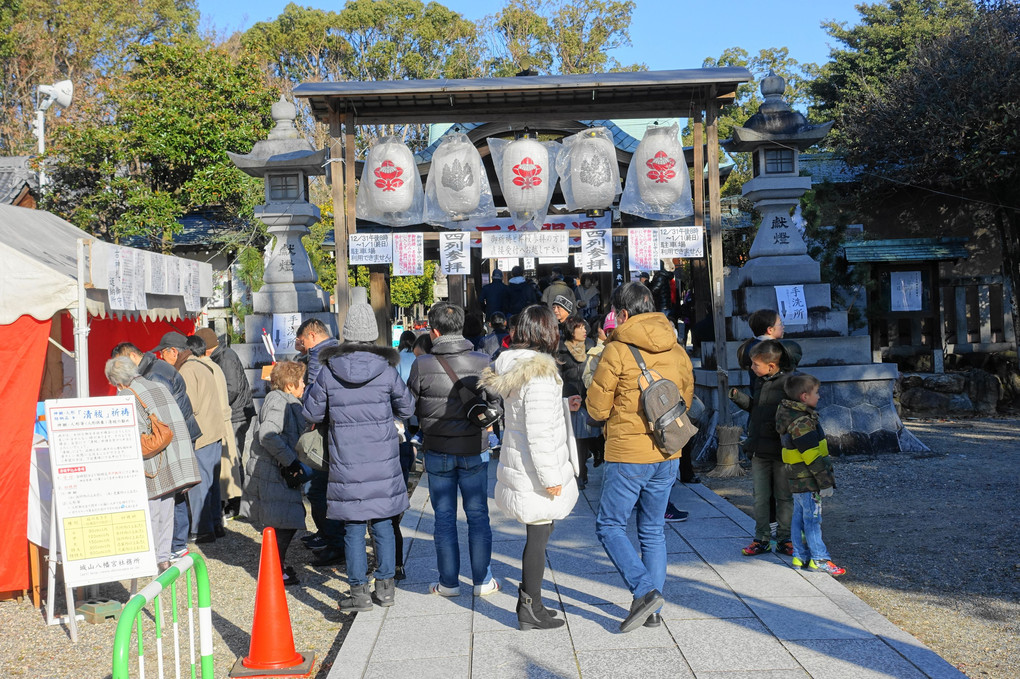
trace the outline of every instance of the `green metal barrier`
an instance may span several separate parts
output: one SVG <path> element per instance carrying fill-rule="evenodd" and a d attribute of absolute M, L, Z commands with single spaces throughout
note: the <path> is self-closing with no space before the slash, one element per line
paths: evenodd
<path fill-rule="evenodd" d="M 164 633 L 163 608 L 160 595 L 169 591 L 173 637 L 175 678 L 181 679 L 181 668 L 177 587 L 179 578 L 184 574 L 187 605 L 190 677 L 196 679 L 194 610 L 192 593 L 194 588 L 197 592 L 199 637 L 200 675 L 203 679 L 214 679 L 211 601 L 207 567 L 202 556 L 194 552 L 178 559 L 163 573 L 128 601 L 122 613 L 116 630 L 113 651 L 112 679 L 128 679 L 131 641 L 133 636 L 137 635 L 138 678 L 145 679 L 145 662 L 142 621 L 144 608 L 152 602 L 152 617 L 154 622 L 158 677 L 164 677 L 163 637 Z"/>

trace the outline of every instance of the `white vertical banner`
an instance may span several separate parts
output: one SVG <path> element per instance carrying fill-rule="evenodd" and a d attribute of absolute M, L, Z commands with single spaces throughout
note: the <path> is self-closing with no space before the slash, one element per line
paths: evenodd
<path fill-rule="evenodd" d="M 536 268 L 536 259 L 532 257 L 523 258 L 523 269 L 527 271 L 528 270 L 534 271 Z"/>
<path fill-rule="evenodd" d="M 302 324 L 302 317 L 300 312 L 293 313 L 273 314 L 273 332 L 272 337 L 275 348 L 275 353 L 282 354 L 292 353 L 296 352 L 296 348 L 295 344 L 297 333 L 297 328 Z"/>
<path fill-rule="evenodd" d="M 424 241 L 422 233 L 393 233 L 393 276 L 419 276 L 424 274 L 424 252 L 423 245 Z"/>
<path fill-rule="evenodd" d="M 133 300 L 127 293 L 124 286 L 124 280 L 122 275 L 124 250 L 117 246 L 109 246 L 107 250 L 107 289 L 110 309 L 125 310 Z"/>
<path fill-rule="evenodd" d="M 148 281 L 147 271 L 148 253 L 144 251 L 132 249 L 134 268 L 133 266 L 134 281 L 133 288 L 135 292 L 135 297 L 133 308 L 139 310 L 143 310 L 147 309 L 146 289 Z"/>
<path fill-rule="evenodd" d="M 467 232 L 440 232 L 440 264 L 443 272 L 448 275 L 465 275 L 471 273 L 470 243 L 471 235 Z"/>
<path fill-rule="evenodd" d="M 628 234 L 629 258 L 629 270 L 634 271 L 653 271 L 659 268 L 658 240 L 657 236 L 658 229 L 648 228 L 631 228 Z"/>
<path fill-rule="evenodd" d="M 152 294 L 159 295 L 163 295 L 168 294 L 167 289 L 166 270 L 165 257 L 159 253 L 147 252 L 148 260 L 148 289 Z"/>
<path fill-rule="evenodd" d="M 612 272 L 612 231 L 608 229 L 587 229 L 581 231 L 581 239 L 580 268 L 586 272 Z"/>
<path fill-rule="evenodd" d="M 774 286 L 776 290 L 778 309 L 783 321 L 784 325 L 806 325 L 808 321 L 806 299 L 803 285 L 788 285 L 784 286 Z"/>
<path fill-rule="evenodd" d="M 180 273 L 182 284 L 186 310 L 192 312 L 198 312 L 201 308 L 200 297 L 199 262 L 185 259 L 180 259 Z"/>

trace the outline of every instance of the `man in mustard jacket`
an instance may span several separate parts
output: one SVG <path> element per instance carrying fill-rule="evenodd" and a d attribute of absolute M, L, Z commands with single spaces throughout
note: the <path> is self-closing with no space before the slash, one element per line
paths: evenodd
<path fill-rule="evenodd" d="M 663 313 L 657 312 L 650 290 L 636 281 L 619 286 L 613 295 L 612 304 L 616 314 L 617 326 L 606 345 L 587 394 L 587 409 L 593 420 L 606 420 L 605 468 L 602 495 L 596 523 L 597 534 L 607 554 L 619 571 L 634 597 L 630 613 L 620 626 L 623 633 L 642 625 L 653 627 L 662 624 L 658 610 L 664 601 L 661 592 L 665 581 L 666 557 L 664 514 L 678 469 L 680 453 L 665 459 L 655 444 L 650 427 L 640 408 L 639 367 L 628 345 L 638 348 L 648 368 L 676 384 L 686 404 L 692 403 L 694 386 L 692 365 L 684 349 L 679 345 L 672 325 Z M 628 518 L 636 510 L 640 553 L 635 550 L 627 535 Z"/>

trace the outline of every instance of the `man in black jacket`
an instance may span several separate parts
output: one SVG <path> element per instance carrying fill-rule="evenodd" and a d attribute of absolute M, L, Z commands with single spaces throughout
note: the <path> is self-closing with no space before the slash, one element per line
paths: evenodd
<path fill-rule="evenodd" d="M 506 306 L 505 312 L 509 318 L 518 314 L 525 308 L 540 301 L 540 296 L 532 285 L 524 276 L 524 272 L 521 266 L 517 265 L 512 268 L 510 281 L 507 287 Z"/>
<path fill-rule="evenodd" d="M 483 595 L 498 591 L 499 585 L 490 571 L 492 537 L 487 505 L 488 432 L 468 421 L 459 385 L 480 394 L 494 407 L 499 407 L 499 398 L 479 391 L 477 385 L 479 376 L 490 360 L 486 354 L 472 350 L 472 344 L 462 336 L 465 314 L 463 307 L 443 302 L 431 306 L 428 316 L 433 342 L 432 353 L 419 356 L 412 365 L 407 384 L 416 400 L 416 412 L 424 439 L 424 462 L 429 482 L 430 497 L 435 515 L 434 540 L 437 554 L 439 582 L 432 584 L 431 591 L 446 596 L 458 596 L 460 557 L 456 521 L 458 487 L 460 491 L 469 531 L 469 552 L 475 595 Z M 449 376 L 447 368 L 457 377 L 456 381 Z"/>
<path fill-rule="evenodd" d="M 503 272 L 496 268 L 492 273 L 492 282 L 482 286 L 479 296 L 479 302 L 485 315 L 486 320 L 490 320 L 493 315 L 497 313 L 505 313 L 507 305 L 507 299 L 508 289 L 503 280 Z"/>
<path fill-rule="evenodd" d="M 194 415 L 191 402 L 187 393 L 184 379 L 174 367 L 167 362 L 158 359 L 153 352 L 143 352 L 131 342 L 122 342 L 114 347 L 110 357 L 128 356 L 138 368 L 139 375 L 145 378 L 164 385 L 170 391 L 182 413 L 187 425 L 192 445 L 201 437 L 201 430 Z M 171 546 L 171 557 L 178 558 L 188 552 L 187 544 L 190 528 L 190 514 L 187 502 L 188 492 L 183 491 L 175 495 L 174 518 L 174 528 Z"/>

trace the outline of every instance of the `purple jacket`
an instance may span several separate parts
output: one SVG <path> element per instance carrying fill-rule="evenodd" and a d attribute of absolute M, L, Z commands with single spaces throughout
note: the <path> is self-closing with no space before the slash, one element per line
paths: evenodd
<path fill-rule="evenodd" d="M 349 521 L 363 521 L 399 515 L 409 507 L 408 495 L 401 471 L 398 448 L 399 442 L 394 419 L 406 420 L 414 414 L 414 399 L 395 368 L 400 358 L 394 349 L 365 343 L 343 343 L 320 352 L 322 368 L 304 396 L 303 416 L 310 422 L 328 420 L 329 476 L 327 491 L 327 518 Z"/>

